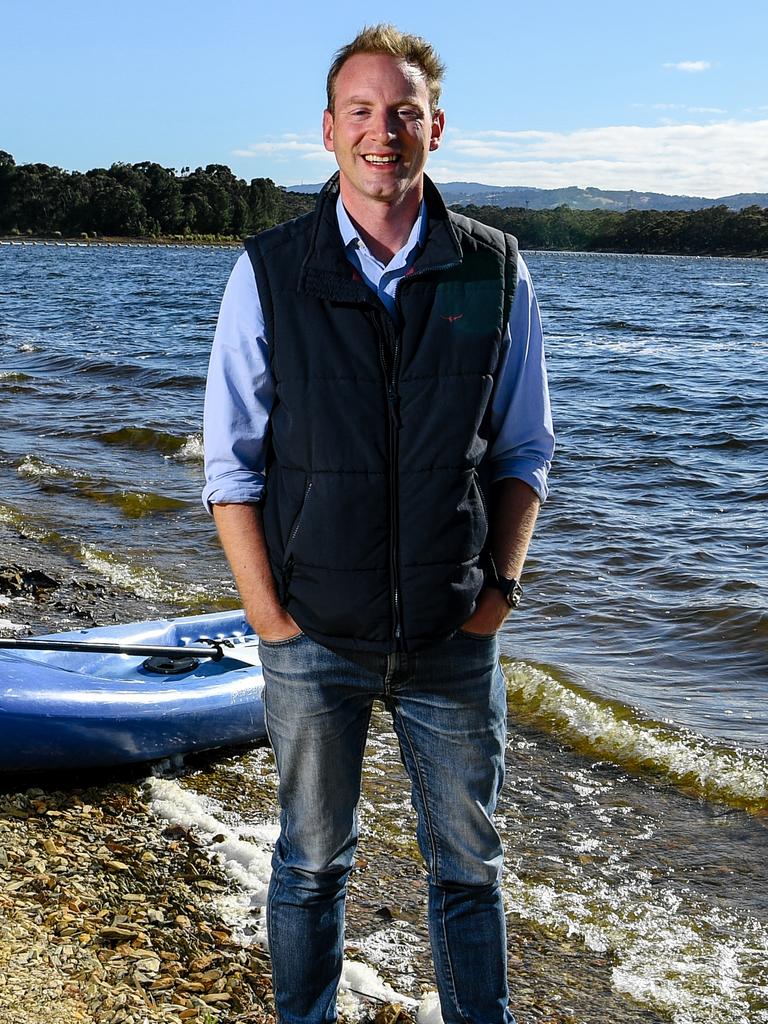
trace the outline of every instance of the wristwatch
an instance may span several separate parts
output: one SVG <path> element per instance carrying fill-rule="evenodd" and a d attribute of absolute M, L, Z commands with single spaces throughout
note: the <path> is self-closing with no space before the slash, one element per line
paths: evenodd
<path fill-rule="evenodd" d="M 514 578 L 508 578 L 503 576 L 495 575 L 495 577 L 487 580 L 486 585 L 499 590 L 504 596 L 510 608 L 515 609 L 519 606 L 523 592 L 520 582 Z"/>

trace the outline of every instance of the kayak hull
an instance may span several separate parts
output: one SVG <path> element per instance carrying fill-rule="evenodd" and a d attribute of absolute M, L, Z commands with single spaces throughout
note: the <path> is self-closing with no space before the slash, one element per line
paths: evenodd
<path fill-rule="evenodd" d="M 262 672 L 255 651 L 256 640 L 241 611 L 184 617 L 62 633 L 39 638 L 175 646 L 194 645 L 200 637 L 235 640 L 234 654 L 217 661 L 207 659 L 182 674 L 164 675 L 145 671 L 141 657 L 117 654 L 0 651 L 0 772 L 23 772 L 82 769 L 152 761 L 192 752 L 255 742 L 265 737 Z M 238 660 L 238 649 L 248 651 L 249 665 Z"/>

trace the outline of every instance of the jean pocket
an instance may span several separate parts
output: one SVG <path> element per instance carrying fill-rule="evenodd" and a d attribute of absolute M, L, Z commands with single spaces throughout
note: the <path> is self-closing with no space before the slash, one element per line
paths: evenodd
<path fill-rule="evenodd" d="M 269 641 L 259 637 L 259 646 L 263 646 L 269 648 L 283 648 L 294 644 L 305 637 L 304 631 L 300 631 L 300 632 L 292 636 L 282 639 Z"/>

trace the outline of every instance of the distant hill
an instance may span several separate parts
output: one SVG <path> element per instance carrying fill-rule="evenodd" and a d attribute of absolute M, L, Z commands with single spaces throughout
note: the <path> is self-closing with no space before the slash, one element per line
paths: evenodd
<path fill-rule="evenodd" d="M 768 193 L 743 193 L 713 199 L 628 190 L 608 190 L 572 187 L 557 189 L 545 189 L 517 186 L 493 186 L 472 182 L 436 183 L 447 205 L 468 205 L 552 209 L 562 205 L 579 210 L 601 209 L 622 212 L 632 209 L 641 210 L 698 210 L 723 205 L 733 210 L 740 210 L 750 206 L 768 207 Z M 286 192 L 317 193 L 322 187 L 322 183 L 287 186 Z"/>

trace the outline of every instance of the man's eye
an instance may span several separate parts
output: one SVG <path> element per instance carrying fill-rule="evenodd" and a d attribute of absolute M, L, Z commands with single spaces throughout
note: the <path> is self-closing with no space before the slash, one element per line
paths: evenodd
<path fill-rule="evenodd" d="M 401 118 L 409 120 L 417 119 L 419 116 L 419 112 L 412 108 L 401 108 L 398 112 L 398 114 Z"/>

